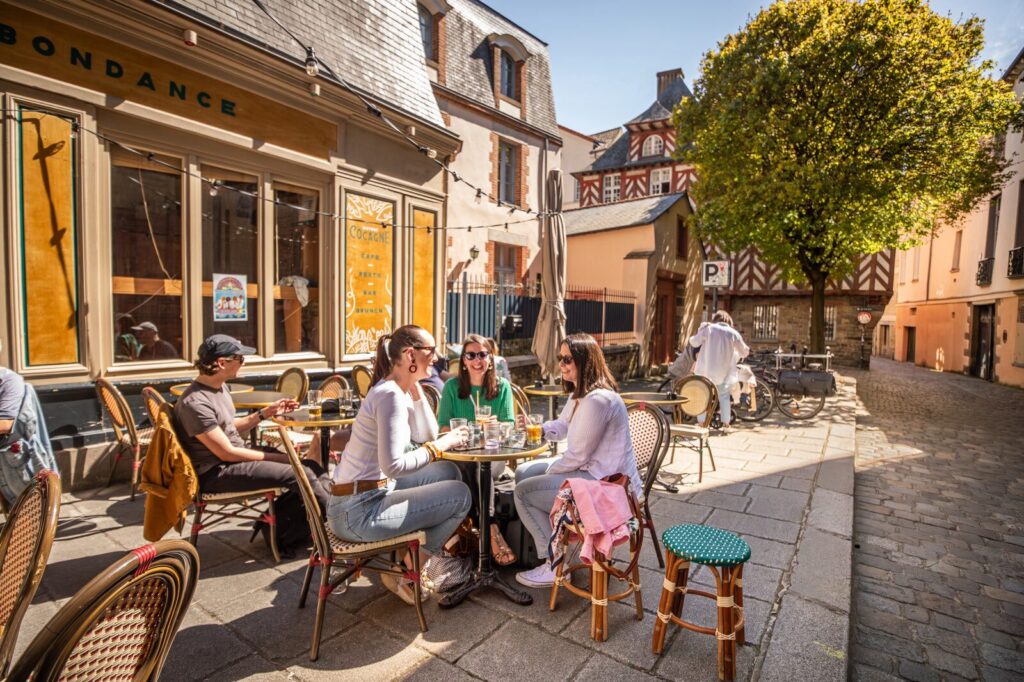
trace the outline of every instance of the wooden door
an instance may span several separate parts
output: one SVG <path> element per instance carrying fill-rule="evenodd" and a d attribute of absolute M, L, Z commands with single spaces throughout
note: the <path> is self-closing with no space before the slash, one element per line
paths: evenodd
<path fill-rule="evenodd" d="M 656 289 L 655 315 L 652 333 L 652 341 L 651 364 L 657 364 L 671 362 L 674 357 L 673 343 L 675 338 L 676 323 L 675 308 L 675 284 L 670 280 L 658 279 Z"/>

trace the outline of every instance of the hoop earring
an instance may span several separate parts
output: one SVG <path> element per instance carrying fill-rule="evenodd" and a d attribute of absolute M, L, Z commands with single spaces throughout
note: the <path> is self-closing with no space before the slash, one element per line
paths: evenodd
<path fill-rule="evenodd" d="M 418 367 L 414 361 L 409 367 L 409 371 L 411 374 L 416 372 L 418 369 Z"/>

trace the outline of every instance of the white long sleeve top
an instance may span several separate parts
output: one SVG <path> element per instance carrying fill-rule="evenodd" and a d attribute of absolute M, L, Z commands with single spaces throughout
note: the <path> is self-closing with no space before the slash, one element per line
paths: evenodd
<path fill-rule="evenodd" d="M 570 398 L 557 419 L 543 423 L 545 438 L 552 441 L 567 441 L 567 446 L 564 454 L 550 466 L 547 473 L 567 473 L 575 471 L 588 471 L 596 480 L 618 473 L 629 476 L 634 494 L 639 498 L 643 493 L 643 484 L 639 475 L 629 430 L 628 417 L 625 404 L 618 394 L 608 389 L 595 389 L 579 400 Z"/>
<path fill-rule="evenodd" d="M 689 344 L 700 349 L 694 369 L 695 374 L 710 379 L 717 387 L 725 384 L 730 386 L 736 382 L 736 364 L 750 353 L 750 349 L 736 330 L 724 323 L 703 324 L 696 334 L 689 339 Z"/>
<path fill-rule="evenodd" d="M 430 460 L 430 453 L 423 446 L 407 452 L 410 442 L 421 443 L 434 440 L 438 433 L 438 425 L 432 410 L 424 399 L 415 400 L 392 380 L 380 382 L 369 391 L 361 406 L 352 428 L 352 435 L 332 476 L 336 483 L 346 483 L 358 480 L 380 480 L 386 478 L 396 478 L 425 466 Z"/>

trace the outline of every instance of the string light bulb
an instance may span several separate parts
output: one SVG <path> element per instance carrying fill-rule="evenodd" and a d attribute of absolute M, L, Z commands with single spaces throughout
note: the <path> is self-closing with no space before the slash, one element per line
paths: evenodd
<path fill-rule="evenodd" d="M 219 181 L 215 179 L 209 181 L 209 196 L 214 197 L 218 196 L 218 189 Z"/>
<path fill-rule="evenodd" d="M 306 47 L 306 57 L 304 65 L 307 74 L 311 77 L 318 77 L 320 69 L 317 58 L 316 58 L 313 47 Z"/>
<path fill-rule="evenodd" d="M 77 140 L 78 137 L 79 125 L 76 120 L 71 123 L 70 138 L 72 140 Z"/>

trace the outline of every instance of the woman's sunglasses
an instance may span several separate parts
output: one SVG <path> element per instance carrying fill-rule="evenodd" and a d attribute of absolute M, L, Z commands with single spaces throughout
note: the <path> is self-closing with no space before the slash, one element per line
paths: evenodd
<path fill-rule="evenodd" d="M 558 355 L 557 359 L 560 365 L 569 365 L 573 364 L 573 357 L 570 355 Z"/>
<path fill-rule="evenodd" d="M 490 353 L 487 351 L 468 351 L 464 353 L 465 358 L 469 360 L 474 361 L 478 359 L 485 360 L 489 357 Z"/>

